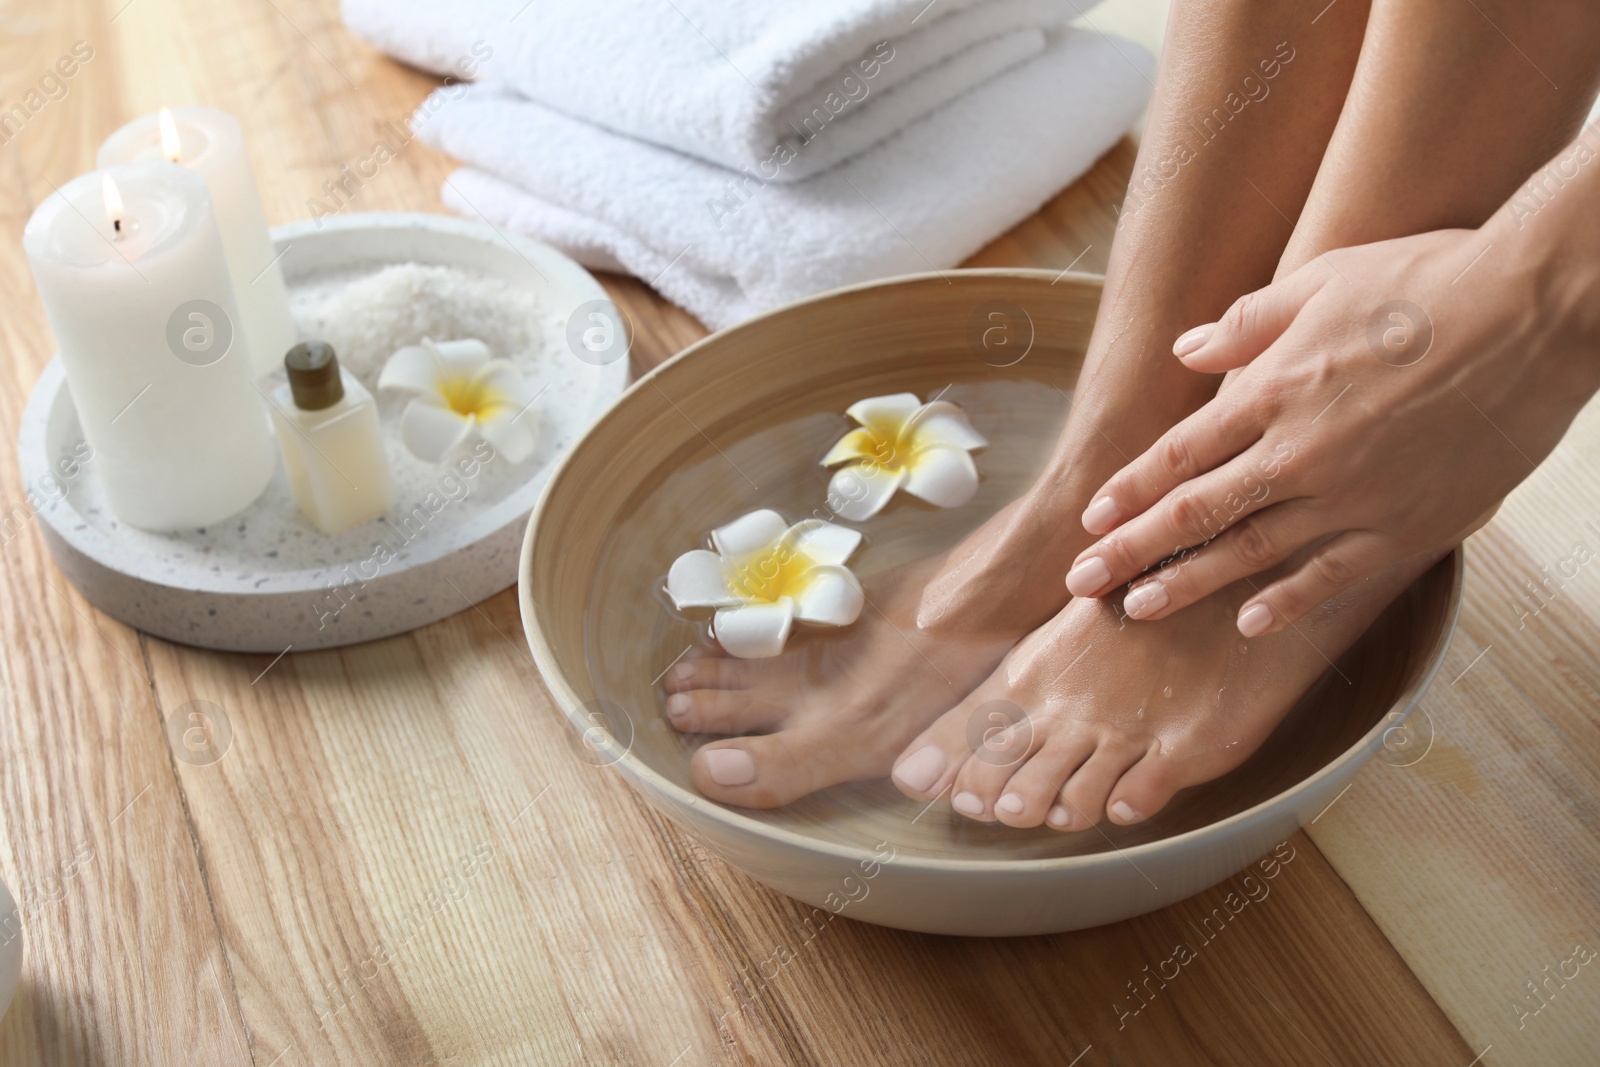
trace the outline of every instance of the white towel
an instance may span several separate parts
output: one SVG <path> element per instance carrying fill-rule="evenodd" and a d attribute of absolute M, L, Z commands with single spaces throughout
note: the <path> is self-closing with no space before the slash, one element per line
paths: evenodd
<path fill-rule="evenodd" d="M 420 108 L 412 122 L 421 139 L 471 164 L 445 180 L 442 197 L 453 210 L 543 239 L 597 269 L 623 269 L 641 278 L 715 329 L 815 292 L 880 277 L 952 267 L 1029 214 L 1091 166 L 1123 133 L 1144 107 L 1154 64 L 1148 53 L 1130 42 L 1079 31 L 1063 31 L 1042 56 L 997 77 L 840 166 L 794 185 L 765 182 L 753 171 L 732 171 L 600 129 L 519 98 L 476 87 L 441 89 Z"/>
<path fill-rule="evenodd" d="M 850 157 L 1003 70 L 1043 51 L 1043 31 L 1075 17 L 1075 0 L 816 0 L 780 5 L 730 0 L 343 0 L 343 18 L 353 30 L 386 51 L 424 68 L 514 90 L 522 96 L 613 130 L 727 166 L 758 168 L 778 153 L 811 145 L 771 180 L 796 181 Z"/>

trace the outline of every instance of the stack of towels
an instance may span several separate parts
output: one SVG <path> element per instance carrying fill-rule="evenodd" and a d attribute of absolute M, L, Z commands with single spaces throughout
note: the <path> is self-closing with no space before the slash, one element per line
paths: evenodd
<path fill-rule="evenodd" d="M 1143 109 L 1153 77 L 1153 60 L 1138 44 L 1065 25 L 1079 13 L 1072 0 L 812 0 L 791 4 L 727 0 L 343 0 L 343 17 L 355 32 L 404 61 L 448 77 L 410 119 L 420 139 L 468 163 L 446 180 L 442 199 L 454 210 L 548 241 L 590 267 L 631 272 L 715 328 L 814 292 L 875 278 L 953 266 L 1039 207 L 1115 143 Z"/>

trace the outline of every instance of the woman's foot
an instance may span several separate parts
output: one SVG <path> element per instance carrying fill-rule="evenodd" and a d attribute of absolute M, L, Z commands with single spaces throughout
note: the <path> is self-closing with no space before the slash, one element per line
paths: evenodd
<path fill-rule="evenodd" d="M 667 672 L 664 710 L 669 723 L 681 732 L 741 735 L 708 743 L 697 751 L 689 765 L 694 786 L 707 797 L 734 805 L 762 808 L 779 806 L 839 782 L 883 777 L 905 744 L 991 672 L 1021 633 L 970 631 L 933 638 L 917 629 L 915 616 L 922 589 L 943 558 L 935 557 L 863 579 L 868 604 L 857 623 L 841 632 L 796 632 L 781 655 L 765 659 L 737 659 L 710 651 L 685 660 Z"/>
<path fill-rule="evenodd" d="M 884 777 L 907 743 L 987 676 L 1018 639 L 1051 616 L 1068 599 L 1062 578 L 1074 552 L 1093 540 L 1085 534 L 1067 543 L 1040 515 L 1029 494 L 998 513 L 951 552 L 863 579 L 868 603 L 858 622 L 844 631 L 796 633 L 781 656 L 743 661 L 712 652 L 687 659 L 667 672 L 664 710 L 669 723 L 682 732 L 741 735 L 703 745 L 690 762 L 692 782 L 705 796 L 747 807 L 775 807 L 839 782 Z M 931 585 L 959 594 L 960 611 L 929 614 L 925 592 Z M 966 560 L 990 561 L 989 566 L 961 569 Z"/>
<path fill-rule="evenodd" d="M 1161 810 L 1178 790 L 1216 778 L 1236 767 L 1255 751 L 1301 695 L 1434 560 L 1413 559 L 1324 605 L 1289 631 L 1247 641 L 1235 629 L 1234 614 L 1254 589 L 1242 582 L 1158 622 L 1135 622 L 1122 617 L 1120 593 L 1101 600 L 1076 599 L 1012 650 L 993 675 L 913 741 L 896 761 L 892 777 L 903 793 L 928 802 L 949 791 L 952 808 L 971 818 L 1014 826 L 1084 830 L 1106 817 L 1119 824 L 1137 823 Z"/>

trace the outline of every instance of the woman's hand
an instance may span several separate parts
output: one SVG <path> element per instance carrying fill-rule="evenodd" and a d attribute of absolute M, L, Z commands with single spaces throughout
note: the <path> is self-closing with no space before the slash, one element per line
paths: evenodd
<path fill-rule="evenodd" d="M 1453 546 L 1484 521 L 1498 502 L 1550 452 L 1596 386 L 1594 341 L 1574 324 L 1591 318 L 1579 302 L 1595 298 L 1573 280 L 1589 277 L 1521 240 L 1492 238 L 1485 230 L 1442 231 L 1339 250 L 1236 302 L 1220 322 L 1193 329 L 1178 339 L 1173 352 L 1191 369 L 1212 374 L 1235 370 L 1214 399 L 1167 433 L 1093 495 L 1082 524 L 1102 539 L 1079 555 L 1066 580 L 1074 596 L 1102 596 L 1139 577 L 1123 601 L 1130 618 L 1155 619 L 1310 550 L 1301 562 L 1243 604 L 1236 624 L 1247 638 L 1282 629 L 1337 593 L 1405 558 Z"/>

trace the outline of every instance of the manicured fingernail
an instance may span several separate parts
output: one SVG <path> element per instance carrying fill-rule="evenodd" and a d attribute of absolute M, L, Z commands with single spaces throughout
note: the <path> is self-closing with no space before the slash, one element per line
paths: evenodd
<path fill-rule="evenodd" d="M 665 710 L 669 718 L 676 720 L 681 719 L 692 709 L 692 698 L 686 693 L 680 693 L 669 696 L 665 703 Z"/>
<path fill-rule="evenodd" d="M 749 784 L 756 776 L 756 766 L 750 755 L 743 750 L 735 748 L 703 750 L 706 768 L 713 782 L 721 786 L 739 786 Z"/>
<path fill-rule="evenodd" d="M 1066 583 L 1069 592 L 1075 596 L 1091 596 L 1103 589 L 1110 581 L 1111 573 L 1107 564 L 1099 556 L 1092 556 L 1083 560 L 1073 567 L 1067 576 Z"/>
<path fill-rule="evenodd" d="M 1170 602 L 1170 597 L 1163 583 L 1159 581 L 1150 581 L 1130 591 L 1124 599 L 1124 609 L 1127 615 L 1135 619 L 1143 619 L 1166 607 Z"/>
<path fill-rule="evenodd" d="M 1021 814 L 1026 806 L 1024 798 L 1018 794 L 1009 792 L 1002 795 L 996 803 L 997 809 L 1013 815 Z"/>
<path fill-rule="evenodd" d="M 1205 345 L 1209 340 L 1214 330 L 1216 323 L 1202 325 L 1190 330 L 1181 335 L 1175 342 L 1172 350 L 1174 355 L 1180 358 L 1190 355 Z"/>
<path fill-rule="evenodd" d="M 1073 822 L 1072 812 L 1065 806 L 1058 804 L 1052 806 L 1046 816 L 1046 821 L 1052 826 L 1059 828 L 1066 828 L 1071 826 Z"/>
<path fill-rule="evenodd" d="M 1267 604 L 1258 602 L 1243 609 L 1237 617 L 1237 628 L 1244 637 L 1251 638 L 1264 634 L 1273 624 L 1273 612 Z"/>
<path fill-rule="evenodd" d="M 954 795 L 952 799 L 952 807 L 957 811 L 965 815 L 974 816 L 983 814 L 985 806 L 981 798 L 971 792 L 961 792 Z"/>
<path fill-rule="evenodd" d="M 1082 525 L 1087 532 L 1097 535 L 1109 532 L 1120 518 L 1120 510 L 1115 500 L 1109 496 L 1104 496 L 1094 500 L 1082 515 Z"/>
<path fill-rule="evenodd" d="M 1141 821 L 1145 817 L 1125 801 L 1119 800 L 1110 805 L 1110 814 L 1118 821 L 1125 824 Z"/>
<path fill-rule="evenodd" d="M 948 766 L 944 752 L 935 746 L 925 746 L 901 762 L 892 772 L 892 777 L 907 788 L 917 792 L 929 792 Z"/>
<path fill-rule="evenodd" d="M 695 668 L 693 664 L 689 663 L 681 663 L 673 668 L 673 673 L 676 680 L 683 681 L 688 681 L 695 675 Z"/>

